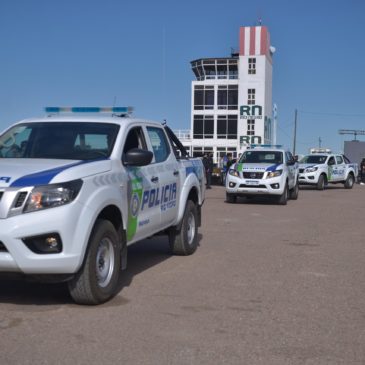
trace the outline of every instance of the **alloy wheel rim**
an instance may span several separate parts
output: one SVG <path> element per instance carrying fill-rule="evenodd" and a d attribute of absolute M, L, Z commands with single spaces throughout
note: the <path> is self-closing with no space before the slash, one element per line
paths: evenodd
<path fill-rule="evenodd" d="M 187 224 L 187 235 L 188 243 L 190 246 L 193 242 L 195 237 L 195 219 L 194 215 L 190 212 L 188 217 Z"/>
<path fill-rule="evenodd" d="M 96 273 L 98 285 L 101 287 L 106 287 L 110 282 L 114 269 L 114 250 L 113 245 L 111 240 L 107 238 L 103 238 L 98 246 L 96 258 Z"/>

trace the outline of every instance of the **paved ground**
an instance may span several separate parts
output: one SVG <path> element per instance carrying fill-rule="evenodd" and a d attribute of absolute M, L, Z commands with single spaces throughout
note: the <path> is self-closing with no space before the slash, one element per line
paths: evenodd
<path fill-rule="evenodd" d="M 168 254 L 166 238 L 152 239 L 135 245 L 129 252 L 129 267 L 124 277 L 121 291 L 115 299 L 99 307 L 83 307 L 72 304 L 64 285 L 43 285 L 10 280 L 0 275 L 0 310 L 1 364 L 168 364 L 279 364 L 365 364 L 365 187 L 356 185 L 352 191 L 336 187 L 323 191 L 301 189 L 298 201 L 289 201 L 288 206 L 279 206 L 265 201 L 247 202 L 243 200 L 234 205 L 224 203 L 224 188 L 216 187 L 208 191 L 203 211 L 203 225 L 200 231 L 200 246 L 195 255 L 188 257 L 172 257 Z"/>

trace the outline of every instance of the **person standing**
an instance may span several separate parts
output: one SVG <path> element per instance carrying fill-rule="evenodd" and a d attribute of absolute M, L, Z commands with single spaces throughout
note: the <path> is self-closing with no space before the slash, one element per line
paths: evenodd
<path fill-rule="evenodd" d="M 365 185 L 365 158 L 363 158 L 360 164 L 360 183 L 361 185 Z"/>
<path fill-rule="evenodd" d="M 211 157 L 207 152 L 203 157 L 203 164 L 205 169 L 206 181 L 206 187 L 207 189 L 211 189 L 211 180 L 213 165 L 213 161 Z"/>
<path fill-rule="evenodd" d="M 212 174 L 214 165 L 213 160 L 212 154 L 209 153 L 207 157 L 207 167 L 208 165 L 207 174 L 207 188 L 209 189 L 211 188 Z"/>

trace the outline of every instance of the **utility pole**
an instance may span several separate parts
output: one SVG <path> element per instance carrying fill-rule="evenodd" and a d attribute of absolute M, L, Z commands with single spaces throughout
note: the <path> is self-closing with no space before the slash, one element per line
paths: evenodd
<path fill-rule="evenodd" d="M 296 139 L 297 123 L 297 109 L 295 109 L 295 113 L 294 128 L 294 133 L 293 150 L 293 154 L 295 157 L 296 153 Z"/>
<path fill-rule="evenodd" d="M 318 142 L 319 140 L 319 148 L 321 148 L 321 143 L 322 141 L 320 136 Z"/>

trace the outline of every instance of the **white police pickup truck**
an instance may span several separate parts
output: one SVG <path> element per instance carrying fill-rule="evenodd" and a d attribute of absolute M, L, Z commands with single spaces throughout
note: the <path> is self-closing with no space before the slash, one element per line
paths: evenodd
<path fill-rule="evenodd" d="M 355 163 L 351 163 L 345 156 L 340 154 L 318 153 L 315 153 L 304 156 L 299 162 L 299 185 L 313 185 L 319 190 L 323 190 L 328 183 L 342 183 L 346 189 L 351 189 L 356 181 L 358 173 L 358 165 Z"/>
<path fill-rule="evenodd" d="M 168 233 L 171 252 L 178 255 L 190 255 L 196 250 L 198 243 L 198 228 L 201 222 L 201 212 L 205 191 L 205 179 L 201 160 L 189 158 L 184 148 L 168 127 L 155 122 L 130 118 L 127 108 L 46 108 L 48 118 L 24 120 L 10 127 L 0 137 L 0 272 L 15 272 L 34 275 L 40 278 L 68 281 L 69 293 L 78 304 L 96 304 L 104 302 L 116 294 L 120 271 L 126 267 L 127 249 L 128 245 L 158 233 Z M 98 115 L 62 114 L 61 112 L 111 112 L 110 116 Z"/>
<path fill-rule="evenodd" d="M 299 186 L 298 185 L 298 165 L 290 152 L 279 148 L 276 146 L 264 146 L 260 146 L 248 149 L 244 152 L 238 162 L 231 166 L 228 172 L 226 180 L 226 201 L 230 203 L 235 203 L 238 196 L 244 197 L 267 196 L 276 198 L 280 205 L 286 205 L 288 199 L 296 200 L 298 197 Z"/>

